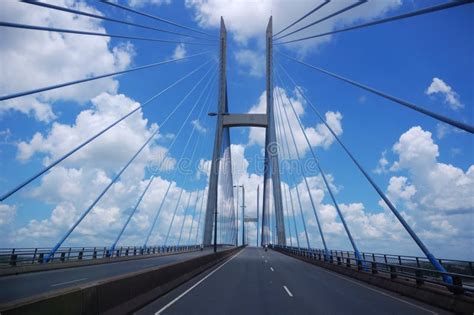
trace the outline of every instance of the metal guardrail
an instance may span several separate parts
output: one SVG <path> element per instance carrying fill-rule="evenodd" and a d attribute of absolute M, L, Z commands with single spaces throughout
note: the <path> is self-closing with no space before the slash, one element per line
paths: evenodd
<path fill-rule="evenodd" d="M 353 252 L 332 250 L 327 253 L 323 250 L 317 249 L 304 249 L 293 247 L 274 245 L 270 245 L 270 247 L 291 253 L 291 254 L 342 266 L 363 272 L 374 274 L 382 273 L 388 275 L 392 280 L 401 277 L 414 280 L 419 286 L 429 283 L 445 287 L 454 294 L 464 294 L 473 295 L 474 291 L 474 276 L 463 273 L 453 272 L 442 272 L 438 271 L 433 268 L 425 268 L 426 259 L 418 257 L 377 254 L 372 254 L 364 253 L 362 260 L 357 260 Z M 465 261 L 442 260 L 446 268 L 446 262 L 450 262 L 473 263 Z M 452 283 L 448 283 L 443 280 L 447 277 L 452 278 Z"/>
<path fill-rule="evenodd" d="M 428 259 L 425 257 L 401 255 L 361 252 L 363 260 L 392 264 L 435 270 L 435 269 Z M 474 276 L 474 262 L 462 260 L 444 259 L 437 259 L 445 268 L 449 272 L 450 272 Z M 354 252 L 350 251 L 334 250 L 330 250 L 328 254 L 335 256 L 355 258 Z"/>
<path fill-rule="evenodd" d="M 133 256 L 155 255 L 168 253 L 183 252 L 194 250 L 201 249 L 201 245 L 188 245 L 184 246 L 158 246 L 148 247 L 126 246 L 118 247 L 112 252 L 109 247 L 77 247 L 59 248 L 52 258 L 47 263 L 45 259 L 51 251 L 51 248 L 0 248 L 0 268 L 8 268 L 36 264 L 43 264 L 62 263 L 76 261 Z"/>

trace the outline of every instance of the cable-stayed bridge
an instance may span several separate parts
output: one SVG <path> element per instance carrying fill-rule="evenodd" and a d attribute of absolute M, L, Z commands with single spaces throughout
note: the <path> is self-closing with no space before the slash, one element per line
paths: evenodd
<path fill-rule="evenodd" d="M 331 5 L 329 0 L 315 5 L 314 9 L 275 33 L 271 16 L 265 33 L 266 111 L 258 114 L 233 112 L 228 91 L 227 60 L 227 34 L 224 18 L 220 21 L 220 34 L 216 35 L 113 2 L 103 0 L 101 4 L 159 23 L 160 27 L 92 13 L 41 1 L 23 0 L 24 4 L 167 34 L 172 38 L 146 37 L 0 21 L 0 27 L 82 36 L 97 36 L 165 44 L 184 44 L 203 48 L 199 53 L 156 62 L 122 70 L 1 95 L 1 102 L 115 76 L 179 64 L 185 60 L 200 60 L 199 65 L 116 120 L 98 130 L 92 136 L 77 143 L 64 154 L 2 193 L 0 201 L 6 202 L 126 120 L 172 91 L 181 97 L 167 114 L 159 118 L 159 125 L 115 173 L 70 225 L 56 243 L 46 248 L 0 248 L 0 311 L 5 314 L 54 313 L 152 313 L 195 314 L 266 313 L 270 314 L 319 313 L 429 313 L 450 312 L 472 313 L 474 309 L 474 262 L 435 257 L 400 211 L 360 162 L 350 144 L 344 142 L 315 105 L 291 70 L 318 72 L 386 99 L 404 111 L 413 111 L 472 135 L 473 125 L 440 114 L 420 105 L 289 55 L 280 46 L 410 18 L 473 4 L 471 0 L 451 1 L 405 13 L 309 36 L 299 37 L 300 32 L 363 5 L 371 5 L 370 1 L 357 1 L 315 21 L 306 23 L 319 9 Z M 328 176 L 318 158 L 293 101 L 283 90 L 296 90 L 351 161 L 423 254 L 419 257 L 361 251 Z M 91 214 L 148 146 L 155 141 L 163 128 L 177 121 L 174 136 L 152 172 L 111 243 L 98 246 L 71 247 L 67 245 L 72 235 Z M 257 217 L 246 216 L 245 187 L 233 179 L 230 128 L 255 127 L 265 129 L 263 180 L 257 191 Z M 131 246 L 124 246 L 123 238 L 166 165 L 173 159 L 169 151 L 180 144 L 184 142 L 179 160 L 196 161 L 200 155 L 211 154 L 208 170 L 209 180 L 203 190 L 186 190 L 194 174 L 182 174 L 178 168 L 164 187 L 144 239 Z M 308 180 L 309 174 L 304 163 L 304 152 L 308 152 L 336 211 L 352 250 L 343 251 L 332 248 L 323 229 L 319 212 Z M 201 134 L 197 123 L 188 131 L 189 123 L 203 120 L 214 127 L 214 138 L 210 139 Z M 306 223 L 315 220 L 322 248 L 315 248 Z M 249 245 L 246 232 L 257 226 L 257 242 Z M 309 213 L 305 208 L 302 198 L 309 199 Z M 155 234 L 160 234 L 160 243 L 152 244 Z M 303 136 L 303 148 L 297 140 L 298 134 Z M 165 229 L 159 228 L 164 220 L 168 220 Z M 190 89 L 181 88 L 185 82 L 190 83 Z"/>

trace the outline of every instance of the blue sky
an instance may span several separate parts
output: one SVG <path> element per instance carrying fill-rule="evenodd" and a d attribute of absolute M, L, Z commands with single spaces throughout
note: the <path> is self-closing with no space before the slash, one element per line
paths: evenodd
<path fill-rule="evenodd" d="M 32 31 L 0 29 L 6 39 L 1 45 L 2 79 L 0 93 L 6 94 L 107 72 L 111 72 L 172 58 L 175 53 L 189 55 L 211 49 L 208 55 L 83 85 L 0 105 L 1 164 L 0 191 L 4 192 L 42 167 L 46 162 L 78 142 L 85 133 L 92 132 L 117 115 L 133 109 L 133 101 L 141 103 L 209 59 L 214 66 L 217 56 L 217 46 L 186 45 L 180 49 L 175 45 L 68 35 L 61 37 Z M 472 136 L 362 90 L 275 55 L 322 114 L 329 113 L 342 140 L 404 214 L 409 222 L 437 256 L 474 260 L 473 210 L 474 177 Z M 309 63 L 355 80 L 455 119 L 473 124 L 474 42 L 472 36 L 474 6 L 467 5 L 445 11 L 277 48 Z M 2 204 L 0 222 L 3 226 L 1 247 L 24 246 L 51 246 L 86 207 L 152 131 L 172 110 L 209 68 L 205 66 L 202 71 L 150 104 L 120 132 L 114 132 L 81 156 L 61 164 L 62 168 L 45 176 Z M 223 15 L 228 29 L 228 91 L 230 112 L 260 111 L 264 105 L 264 31 L 270 14 L 274 15 L 274 27 L 277 31 L 316 5 L 310 0 L 291 5 L 289 1 L 231 2 L 195 0 L 186 2 L 166 1 L 121 2 L 146 12 L 218 35 L 218 17 Z M 362 250 L 414 254 L 420 253 L 391 216 L 379 203 L 380 199 L 333 139 L 327 135 L 308 105 L 292 88 L 284 91 L 294 102 L 325 172 L 329 174 L 351 229 Z M 91 212 L 93 217 L 74 233 L 67 244 L 104 245 L 99 242 L 112 240 L 157 164 L 157 157 L 166 151 L 201 91 L 202 85 L 184 103 L 171 121 L 160 129 L 160 137 L 151 145 L 104 202 Z M 54 12 L 9 0 L 0 16 L 5 21 L 100 31 L 128 35 L 173 39 L 178 37 L 90 19 L 72 20 L 70 13 Z M 174 170 L 161 169 L 150 193 L 119 244 L 141 245 L 169 180 L 177 180 L 177 186 L 200 195 L 208 182 L 204 171 L 173 178 Z M 235 184 L 246 184 L 249 215 L 255 215 L 256 185 L 262 184 L 261 173 L 255 173 L 255 159 L 262 155 L 261 136 L 245 128 L 231 130 Z M 412 10 L 442 2 L 370 1 L 352 12 L 305 31 L 301 35 L 318 33 L 356 23 Z M 332 205 L 317 176 L 312 173 L 311 183 L 330 248 L 350 249 Z M 60 5 L 73 6 L 84 11 L 97 10 L 104 15 L 177 31 L 192 33 L 96 2 L 56 1 Z M 209 164 L 215 120 L 204 115 L 198 120 L 205 129 L 194 131 L 192 144 L 199 142 L 194 163 Z M 199 109 L 215 108 L 217 85 L 212 81 L 209 103 L 200 102 L 168 155 L 176 160 L 180 157 Z M 168 226 L 179 189 L 173 186 L 170 204 L 166 206 L 152 239 L 157 244 L 163 241 L 163 230 Z M 308 197 L 302 199 L 313 247 L 321 247 Z M 348 3 L 340 1 L 327 6 L 321 17 Z M 188 228 L 196 208 L 192 206 L 184 224 Z M 298 142 L 307 160 L 311 156 L 303 142 Z M 249 226 L 249 237 L 254 242 L 255 228 Z M 189 157 L 192 151 L 189 147 L 184 154 Z"/>

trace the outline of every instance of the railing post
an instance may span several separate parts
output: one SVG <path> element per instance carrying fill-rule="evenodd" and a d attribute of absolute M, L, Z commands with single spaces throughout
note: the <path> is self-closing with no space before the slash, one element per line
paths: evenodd
<path fill-rule="evenodd" d="M 371 263 L 371 272 L 372 274 L 376 274 L 378 273 L 377 269 L 377 265 L 375 261 L 374 261 L 372 262 Z"/>
<path fill-rule="evenodd" d="M 12 266 L 16 266 L 17 262 L 17 254 L 15 254 L 15 249 L 12 249 L 12 252 L 10 258 L 10 265 Z"/>
<path fill-rule="evenodd" d="M 420 286 L 424 284 L 423 274 L 422 271 L 418 270 L 415 271 L 416 279 L 416 283 L 419 287 Z"/>
<path fill-rule="evenodd" d="M 346 267 L 349 268 L 351 267 L 351 261 L 349 257 L 346 259 Z"/>
<path fill-rule="evenodd" d="M 91 258 L 96 259 L 97 259 L 97 250 L 95 246 L 93 252 L 93 257 Z"/>
<path fill-rule="evenodd" d="M 78 260 L 82 260 L 83 256 L 83 250 L 81 250 L 80 252 L 79 250 L 78 256 Z"/>
<path fill-rule="evenodd" d="M 453 290 L 452 290 L 455 295 L 460 295 L 464 293 L 464 290 L 462 282 L 462 278 L 459 276 L 453 276 Z"/>
<path fill-rule="evenodd" d="M 65 252 L 61 252 L 60 261 L 62 262 L 66 261 L 65 260 L 66 253 Z"/>
<path fill-rule="evenodd" d="M 38 263 L 42 264 L 44 261 L 43 257 L 44 259 L 44 253 L 39 253 L 38 258 Z"/>
<path fill-rule="evenodd" d="M 38 249 L 36 248 L 35 247 L 34 256 L 33 254 L 32 264 L 34 264 L 34 262 L 35 262 Z"/>
<path fill-rule="evenodd" d="M 392 279 L 396 279 L 397 277 L 396 269 L 395 266 L 390 265 L 389 267 L 390 271 L 390 278 Z"/>

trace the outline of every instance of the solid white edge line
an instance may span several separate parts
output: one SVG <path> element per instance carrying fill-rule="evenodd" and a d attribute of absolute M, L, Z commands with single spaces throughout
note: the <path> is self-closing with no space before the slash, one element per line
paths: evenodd
<path fill-rule="evenodd" d="M 217 268 L 215 269 L 188 289 L 156 312 L 155 315 L 159 315 L 160 314 L 175 303 L 192 290 L 196 287 L 213 274 L 219 270 L 225 265 L 232 260 L 238 256 L 243 250 L 241 250 L 236 254 Z"/>
<path fill-rule="evenodd" d="M 83 280 L 87 280 L 87 278 L 80 278 L 82 279 L 78 279 L 65 282 L 53 284 L 49 285 L 52 287 L 68 284 L 81 281 Z"/>
<path fill-rule="evenodd" d="M 290 297 L 293 297 L 293 295 L 288 288 L 284 285 L 283 286 L 284 289 Z"/>
<path fill-rule="evenodd" d="M 334 272 L 331 272 L 321 267 L 317 266 L 320 269 L 325 272 L 355 284 L 383 295 L 389 297 L 398 301 L 402 302 L 430 313 L 433 314 L 437 315 L 438 313 L 418 305 L 392 295 L 382 291 L 363 284 L 340 275 Z"/>

